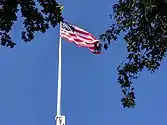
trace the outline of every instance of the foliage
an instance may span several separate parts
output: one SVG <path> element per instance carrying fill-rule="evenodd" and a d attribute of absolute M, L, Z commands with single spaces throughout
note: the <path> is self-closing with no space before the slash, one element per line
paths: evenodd
<path fill-rule="evenodd" d="M 153 1 L 149 0 L 119 0 L 118 3 L 113 5 L 114 14 L 113 16 L 117 23 L 112 24 L 104 33 L 100 35 L 100 39 L 104 41 L 105 48 L 108 48 L 112 40 L 117 40 L 118 36 L 123 35 L 120 33 L 124 33 L 123 38 L 126 43 L 127 47 L 128 55 L 125 61 L 121 62 L 123 63 L 118 66 L 118 83 L 120 84 L 123 95 L 121 101 L 124 107 L 129 107 L 127 108 L 135 107 L 136 103 L 135 104 L 134 84 L 132 81 L 137 78 L 139 73 L 145 68 L 154 73 L 159 67 L 162 60 L 166 55 L 167 47 L 167 29 L 166 20 L 167 22 L 166 13 L 161 10 L 165 10 L 166 4 L 164 1 L 160 0 Z"/>
<path fill-rule="evenodd" d="M 23 21 L 24 29 L 21 34 L 22 40 L 26 42 L 28 42 L 34 39 L 34 33 L 37 32 L 42 32 L 42 33 L 46 32 L 48 28 L 53 27 L 54 27 L 62 20 L 63 20 L 61 12 L 61 8 L 58 3 L 54 0 L 0 0 L 0 37 L 1 45 L 13 48 L 15 44 L 15 42 L 13 42 L 11 36 L 9 35 L 11 30 L 12 30 L 12 27 L 17 20 L 18 19 L 17 14 L 19 11 L 20 9 L 21 13 L 21 17 L 25 20 Z"/>

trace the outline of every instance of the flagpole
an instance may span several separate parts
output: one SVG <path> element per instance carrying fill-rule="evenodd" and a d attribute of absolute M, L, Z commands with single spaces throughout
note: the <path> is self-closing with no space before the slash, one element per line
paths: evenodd
<path fill-rule="evenodd" d="M 59 35 L 59 47 L 58 54 L 59 52 L 58 57 L 58 80 L 57 95 L 57 113 L 55 118 L 56 122 L 56 125 L 65 125 L 65 116 L 61 115 L 61 94 L 62 80 L 62 39 L 60 33 Z M 61 27 L 61 23 L 60 21 L 60 25 Z"/>
<path fill-rule="evenodd" d="M 59 50 L 58 65 L 58 81 L 57 96 L 57 116 L 60 116 L 61 114 L 61 83 L 62 85 L 61 80 L 62 82 L 61 78 L 62 80 L 61 74 L 62 76 L 61 69 L 61 65 L 62 61 L 61 63 L 62 59 L 62 49 L 61 51 L 62 47 L 62 40 L 60 35 L 59 37 Z"/>

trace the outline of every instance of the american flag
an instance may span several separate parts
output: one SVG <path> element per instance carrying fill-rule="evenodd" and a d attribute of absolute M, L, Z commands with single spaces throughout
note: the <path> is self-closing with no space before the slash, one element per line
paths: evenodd
<path fill-rule="evenodd" d="M 85 47 L 89 49 L 92 53 L 96 54 L 100 54 L 101 49 L 100 45 L 99 40 L 98 40 L 90 33 L 86 31 L 85 30 L 78 27 L 70 24 L 66 22 L 61 22 L 60 25 L 60 37 L 64 38 L 68 41 L 72 42 L 76 44 L 80 47 Z"/>

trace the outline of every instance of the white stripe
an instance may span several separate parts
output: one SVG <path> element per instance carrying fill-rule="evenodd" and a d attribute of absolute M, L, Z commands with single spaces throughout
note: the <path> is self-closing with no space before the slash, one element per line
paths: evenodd
<path fill-rule="evenodd" d="M 68 32 L 72 34 L 74 34 L 78 36 L 82 36 L 86 38 L 88 38 L 94 40 L 94 38 L 90 35 L 85 35 L 77 32 L 67 31 L 67 30 L 62 28 L 61 31 L 61 32 L 65 31 L 63 32 Z"/>
<path fill-rule="evenodd" d="M 76 26 L 73 26 L 74 28 L 80 31 L 90 34 L 90 33 L 85 30 L 80 28 Z"/>
<path fill-rule="evenodd" d="M 94 47 L 94 44 L 88 44 L 85 42 L 78 42 L 73 39 L 73 37 L 70 37 L 64 34 L 61 34 L 61 37 L 64 37 L 68 39 L 68 40 L 72 40 L 69 42 L 73 41 L 75 44 L 83 46 L 81 45 L 85 45 L 87 47 Z"/>
<path fill-rule="evenodd" d="M 94 39 L 91 37 L 92 38 L 89 38 L 93 40 L 88 40 L 80 37 L 80 36 L 77 35 L 72 32 L 67 31 L 65 30 L 61 30 L 61 33 L 63 33 L 67 34 L 72 37 L 79 39 L 88 43 L 94 43 L 99 40 Z M 69 33 L 76 35 L 78 37 L 71 36 Z M 87 36 L 87 38 L 88 38 L 88 37 Z"/>
<path fill-rule="evenodd" d="M 94 39 L 90 40 L 85 39 L 80 37 L 81 36 L 76 35 L 76 37 L 72 36 L 71 37 L 78 39 L 86 43 L 95 43 L 96 41 Z M 70 34 L 69 33 L 65 31 L 61 31 L 61 33 L 68 34 L 70 37 Z"/>

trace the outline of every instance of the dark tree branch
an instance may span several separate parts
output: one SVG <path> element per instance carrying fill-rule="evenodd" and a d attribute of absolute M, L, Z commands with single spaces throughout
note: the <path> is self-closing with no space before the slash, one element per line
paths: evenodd
<path fill-rule="evenodd" d="M 139 73 L 145 68 L 154 73 L 159 67 L 162 60 L 166 55 L 167 48 L 167 44 L 166 40 L 167 36 L 166 28 L 167 23 L 167 19 L 166 17 L 167 13 L 162 12 L 162 8 L 166 9 L 167 7 L 166 3 L 162 4 L 163 0 L 157 1 L 159 0 L 152 1 L 151 3 L 147 0 L 132 0 L 134 1 L 119 0 L 118 3 L 113 5 L 114 14 L 114 18 L 116 21 L 116 23 L 111 25 L 111 27 L 102 34 L 100 35 L 100 39 L 104 41 L 104 43 L 109 45 L 112 40 L 117 40 L 121 32 L 124 32 L 124 41 L 126 42 L 128 54 L 127 58 L 122 64 L 118 66 L 118 82 L 121 86 L 123 97 L 121 101 L 124 107 L 134 107 L 136 103 L 135 102 L 134 85 L 133 80 L 137 78 Z"/>
<path fill-rule="evenodd" d="M 40 5 L 41 6 L 37 8 L 37 3 L 34 1 L 36 0 L 1 0 L 0 3 L 0 37 L 1 45 L 13 48 L 15 44 L 15 42 L 14 42 L 9 34 L 9 33 L 12 29 L 13 24 L 17 21 L 18 17 L 16 15 L 19 10 L 18 8 L 20 8 L 22 18 L 24 19 L 23 26 L 24 24 L 24 31 L 22 31 L 22 40 L 26 42 L 29 42 L 33 40 L 35 32 L 40 32 L 44 33 L 51 27 L 55 27 L 59 22 L 63 20 L 63 17 L 62 17 L 60 5 L 54 0 L 37 0 L 37 1 Z"/>

